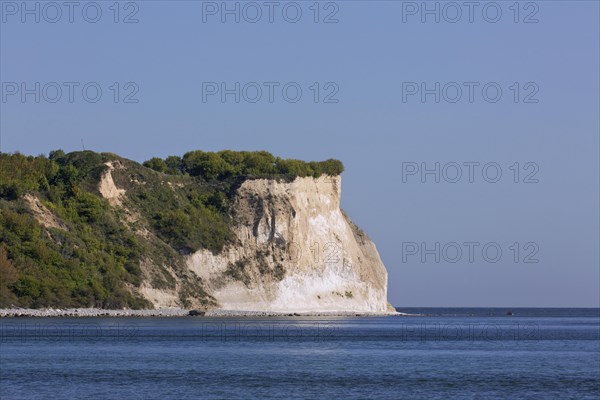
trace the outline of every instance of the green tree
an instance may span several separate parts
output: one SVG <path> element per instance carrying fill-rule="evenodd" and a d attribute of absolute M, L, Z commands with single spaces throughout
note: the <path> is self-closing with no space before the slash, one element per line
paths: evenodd
<path fill-rule="evenodd" d="M 284 160 L 278 158 L 276 164 L 277 168 L 277 172 L 283 174 L 295 177 L 304 177 L 313 175 L 313 170 L 309 164 L 303 161 L 299 160 L 290 159 Z"/>
<path fill-rule="evenodd" d="M 275 174 L 275 163 L 276 159 L 272 154 L 266 151 L 257 151 L 255 152 L 244 152 L 244 173 L 248 175 L 258 175 Z"/>
<path fill-rule="evenodd" d="M 231 166 L 216 153 L 199 151 L 193 151 L 185 154 L 183 158 L 183 163 L 187 172 L 193 176 L 201 176 L 208 180 L 213 180 L 231 175 L 232 171 Z"/>
<path fill-rule="evenodd" d="M 179 174 L 183 172 L 183 162 L 181 157 L 179 156 L 168 156 L 165 160 L 168 170 L 166 171 L 170 174 Z"/>
<path fill-rule="evenodd" d="M 76 208 L 77 208 L 77 212 L 84 222 L 97 222 L 104 211 L 103 208 L 103 204 L 101 200 L 94 195 L 87 192 L 80 191 L 76 198 L 77 203 Z"/>
<path fill-rule="evenodd" d="M 150 168 L 154 170 L 162 173 L 166 173 L 168 169 L 168 165 L 166 163 L 163 159 L 157 157 L 153 157 L 143 163 L 144 166 Z"/>
<path fill-rule="evenodd" d="M 65 156 L 65 152 L 61 149 L 56 149 L 58 150 L 53 150 L 49 152 L 49 157 L 47 157 L 51 160 L 55 160 L 57 159 Z"/>
<path fill-rule="evenodd" d="M 341 161 L 333 159 L 330 159 L 319 163 L 321 168 L 322 173 L 327 175 L 336 176 L 341 175 L 344 170 L 344 167 Z"/>
<path fill-rule="evenodd" d="M 219 152 L 218 151 L 219 156 L 226 162 L 230 165 L 233 174 L 238 175 L 243 172 L 244 166 L 244 153 L 230 150 L 224 150 Z"/>

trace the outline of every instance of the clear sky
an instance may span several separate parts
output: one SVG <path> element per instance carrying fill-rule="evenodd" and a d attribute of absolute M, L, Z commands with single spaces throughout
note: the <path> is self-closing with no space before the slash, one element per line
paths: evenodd
<path fill-rule="evenodd" d="M 138 161 L 201 149 L 267 150 L 277 155 L 308 160 L 341 159 L 344 164 L 342 207 L 373 239 L 389 272 L 389 299 L 397 306 L 599 306 L 599 2 L 591 1 L 487 2 L 426 2 L 383 1 L 294 2 L 238 2 L 160 1 L 73 3 L 72 9 L 58 3 L 23 2 L 2 2 L 0 45 L 2 93 L 0 122 L 2 151 L 37 155 L 59 147 L 67 151 L 86 149 L 113 152 Z M 439 184 L 434 173 L 421 175 L 423 169 L 434 170 L 439 162 Z"/>

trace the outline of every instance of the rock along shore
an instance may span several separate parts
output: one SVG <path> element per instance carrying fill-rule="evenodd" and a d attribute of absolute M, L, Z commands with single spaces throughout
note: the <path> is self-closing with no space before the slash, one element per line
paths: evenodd
<path fill-rule="evenodd" d="M 131 310 L 127 309 L 119 310 L 111 310 L 92 308 L 62 309 L 34 309 L 12 308 L 10 309 L 0 309 L 0 318 L 17 317 L 177 317 L 190 316 L 190 310 L 177 308 L 169 308 L 146 310 Z M 354 316 L 402 316 L 407 314 L 396 312 L 383 312 L 379 313 L 369 312 L 330 311 L 326 312 L 295 312 L 291 313 L 281 312 L 252 311 L 234 310 L 225 310 L 215 309 L 204 312 L 203 317 L 288 317 L 311 316 L 347 317 Z"/>

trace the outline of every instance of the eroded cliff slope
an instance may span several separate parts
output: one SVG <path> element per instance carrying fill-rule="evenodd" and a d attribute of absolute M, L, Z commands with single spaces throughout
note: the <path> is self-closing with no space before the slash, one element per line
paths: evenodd
<path fill-rule="evenodd" d="M 199 251 L 189 257 L 187 264 L 192 271 L 203 279 L 209 291 L 223 309 L 278 311 L 361 311 L 384 312 L 387 305 L 387 272 L 372 241 L 350 221 L 340 208 L 341 177 L 324 176 L 319 178 L 297 178 L 291 183 L 264 179 L 245 181 L 237 191 L 233 205 L 234 221 L 233 230 L 235 237 L 233 242 L 216 255 L 206 250 Z"/>

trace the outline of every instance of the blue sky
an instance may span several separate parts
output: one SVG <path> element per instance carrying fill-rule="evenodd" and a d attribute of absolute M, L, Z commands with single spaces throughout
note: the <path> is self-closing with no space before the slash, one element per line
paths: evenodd
<path fill-rule="evenodd" d="M 70 23 L 69 10 L 61 6 L 60 14 L 46 3 L 26 2 L 32 13 L 25 13 L 20 2 L 2 2 L 0 46 L 2 92 L 0 123 L 2 150 L 36 154 L 59 148 L 69 151 L 85 148 L 113 152 L 138 161 L 200 149 L 268 150 L 279 156 L 313 160 L 337 158 L 344 162 L 342 207 L 375 241 L 389 272 L 389 299 L 398 306 L 599 306 L 599 6 L 596 1 L 550 1 L 528 2 L 476 2 L 473 11 L 458 3 L 427 1 L 429 10 L 439 9 L 439 15 L 423 13 L 422 2 L 378 1 L 300 2 L 274 2 L 271 23 L 265 2 L 226 2 L 228 9 L 239 7 L 239 16 L 223 13 L 223 2 L 179 1 L 119 2 L 118 15 L 113 1 L 75 3 Z M 420 177 L 421 168 L 434 169 L 439 162 L 440 182 L 431 174 Z M 221 97 L 221 84 L 231 91 L 239 82 L 239 103 L 231 93 Z M 469 260 L 467 244 L 476 241 L 472 264 Z M 403 175 L 411 165 L 420 168 L 416 175 Z M 447 261 L 455 258 L 456 243 L 463 253 L 456 263 Z M 457 164 L 464 175 L 452 184 Z M 468 165 L 474 165 L 473 183 L 468 181 Z M 493 262 L 495 249 L 503 251 L 500 260 Z M 493 184 L 494 173 L 499 169 L 503 176 Z M 218 94 L 207 93 L 208 88 L 219 87 Z M 438 242 L 440 262 L 434 262 Z M 431 91 L 422 98 L 422 89 Z"/>

